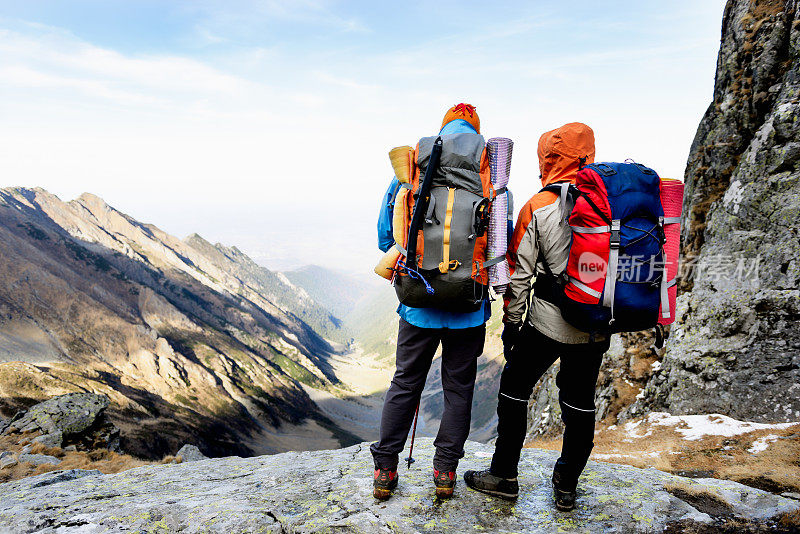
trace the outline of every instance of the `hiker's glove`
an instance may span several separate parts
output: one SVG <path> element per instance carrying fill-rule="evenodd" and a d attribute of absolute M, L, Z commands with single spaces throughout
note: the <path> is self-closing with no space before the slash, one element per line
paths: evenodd
<path fill-rule="evenodd" d="M 505 353 L 507 359 L 510 352 L 517 342 L 521 329 L 521 323 L 505 323 L 503 331 L 501 335 L 501 339 L 503 343 Z"/>

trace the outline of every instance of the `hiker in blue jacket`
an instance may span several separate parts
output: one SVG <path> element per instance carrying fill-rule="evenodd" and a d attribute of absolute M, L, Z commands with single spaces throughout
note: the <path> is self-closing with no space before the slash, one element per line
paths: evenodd
<path fill-rule="evenodd" d="M 455 485 L 457 464 L 464 454 L 463 447 L 470 430 L 471 407 L 477 367 L 477 359 L 483 351 L 486 321 L 490 318 L 491 310 L 489 300 L 485 298 L 480 308 L 475 312 L 459 313 L 433 308 L 415 308 L 399 304 L 397 311 L 400 317 L 396 357 L 396 371 L 385 399 L 380 426 L 380 439 L 371 446 L 375 466 L 374 477 L 374 497 L 386 500 L 397 485 L 397 469 L 400 453 L 404 448 L 434 355 L 440 343 L 442 344 L 442 383 L 444 398 L 444 409 L 435 443 L 434 480 L 437 496 L 451 497 Z M 445 116 L 439 135 L 463 133 L 480 133 L 480 122 L 473 106 L 460 104 L 450 109 Z M 398 180 L 394 177 L 383 199 L 378 222 L 378 246 L 384 253 L 393 246 L 392 219 L 394 199 L 400 186 Z"/>

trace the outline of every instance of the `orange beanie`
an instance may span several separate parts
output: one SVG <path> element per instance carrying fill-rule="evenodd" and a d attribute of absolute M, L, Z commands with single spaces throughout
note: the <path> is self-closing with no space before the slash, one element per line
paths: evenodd
<path fill-rule="evenodd" d="M 475 107 L 469 104 L 459 103 L 450 108 L 445 115 L 442 124 L 442 128 L 450 122 L 457 119 L 461 119 L 465 120 L 473 126 L 478 134 L 480 131 L 480 120 Z"/>

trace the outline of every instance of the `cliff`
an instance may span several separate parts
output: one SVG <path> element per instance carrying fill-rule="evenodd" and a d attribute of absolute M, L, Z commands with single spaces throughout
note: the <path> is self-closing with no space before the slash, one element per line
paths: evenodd
<path fill-rule="evenodd" d="M 800 4 L 795 0 L 730 0 L 724 10 L 713 98 L 698 127 L 686 166 L 681 265 L 677 318 L 664 349 L 655 350 L 651 332 L 616 335 L 601 370 L 596 401 L 599 417 L 609 423 L 624 421 L 656 411 L 684 414 L 719 413 L 747 421 L 774 422 L 800 421 L 800 187 Z M 557 366 L 537 386 L 531 406 L 532 436 L 556 434 L 562 429 L 554 379 Z"/>
<path fill-rule="evenodd" d="M 684 271 L 678 314 L 660 369 L 649 380 L 640 399 L 626 413 L 634 415 L 653 409 L 679 413 L 719 413 L 754 421 L 797 421 L 800 417 L 800 156 L 800 6 L 796 0 L 770 1 L 732 0 L 725 9 L 713 101 L 702 120 L 692 147 L 686 171 L 685 222 L 683 239 Z"/>

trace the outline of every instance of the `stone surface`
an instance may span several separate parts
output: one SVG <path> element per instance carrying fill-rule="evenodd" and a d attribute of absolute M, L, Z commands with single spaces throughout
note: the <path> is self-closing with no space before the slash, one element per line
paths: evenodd
<path fill-rule="evenodd" d="M 6 431 L 16 430 L 20 432 L 27 432 L 40 431 L 45 434 L 66 435 L 78 434 L 88 429 L 109 405 L 109 400 L 106 396 L 87 393 L 74 393 L 56 397 L 33 406 L 20 418 L 13 420 Z"/>
<path fill-rule="evenodd" d="M 1 459 L 0 460 L 0 469 L 3 468 L 16 466 L 18 462 L 16 458 L 12 456 L 6 456 Z"/>
<path fill-rule="evenodd" d="M 763 422 L 800 420 L 800 201 L 800 4 L 795 0 L 771 1 L 733 0 L 726 6 L 713 102 L 701 123 L 691 151 L 686 172 L 684 255 L 694 277 L 684 276 L 677 314 L 660 370 L 651 377 L 640 399 L 623 415 L 636 416 L 654 409 L 678 414 L 722 413 L 738 419 Z"/>
<path fill-rule="evenodd" d="M 209 458 L 203 455 L 199 448 L 194 445 L 186 444 L 174 455 L 181 457 L 183 462 L 190 462 L 204 460 Z"/>
<path fill-rule="evenodd" d="M 49 455 L 41 454 L 36 454 L 26 453 L 18 455 L 18 462 L 24 462 L 31 463 L 35 465 L 41 465 L 45 464 L 58 465 L 61 461 L 57 458 Z"/>
<path fill-rule="evenodd" d="M 39 443 L 47 447 L 61 447 L 63 442 L 63 434 L 60 430 L 55 432 L 38 436 L 32 440 L 36 443 Z"/>
<path fill-rule="evenodd" d="M 0 485 L 0 532 L 118 532 L 122 531 L 177 532 L 356 532 L 361 533 L 394 532 L 657 532 L 678 520 L 714 525 L 720 515 L 766 521 L 770 517 L 800 508 L 799 502 L 727 481 L 710 479 L 690 480 L 657 471 L 590 462 L 579 486 L 578 510 L 565 514 L 555 511 L 548 479 L 557 453 L 533 449 L 524 450 L 521 468 L 521 496 L 517 503 L 506 503 L 467 489 L 460 479 L 452 501 L 436 501 L 431 478 L 432 440 L 424 437 L 417 442 L 415 469 L 401 469 L 399 487 L 394 497 L 383 504 L 372 499 L 372 463 L 367 444 L 331 451 L 289 453 L 245 459 L 233 457 L 172 465 L 152 465 L 113 475 L 101 475 L 80 471 L 53 473 Z M 487 466 L 492 448 L 470 441 L 460 470 Z"/>

